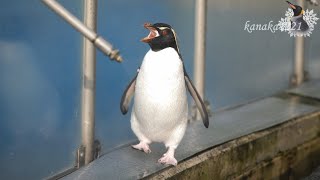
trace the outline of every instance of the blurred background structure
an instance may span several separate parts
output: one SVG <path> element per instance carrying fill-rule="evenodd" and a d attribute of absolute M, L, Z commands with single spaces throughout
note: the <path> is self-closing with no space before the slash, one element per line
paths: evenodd
<path fill-rule="evenodd" d="M 76 151 L 81 142 L 81 102 L 82 36 L 48 9 L 38 0 L 21 1 L 11 0 L 2 3 L 0 7 L 0 85 L 0 175 L 0 179 L 39 179 L 53 175 L 72 166 L 75 161 Z M 290 85 L 290 77 L 294 68 L 294 38 L 283 32 L 256 31 L 249 33 L 244 30 L 245 22 L 258 23 L 278 22 L 288 8 L 286 3 L 274 0 L 254 2 L 247 0 L 234 1 L 230 0 L 207 1 L 207 35 L 205 83 L 205 96 L 214 111 L 221 108 L 231 106 L 286 90 Z M 101 141 L 103 153 L 136 139 L 130 128 L 129 115 L 122 116 L 119 107 L 121 96 L 126 85 L 134 75 L 149 47 L 139 40 L 148 33 L 142 26 L 144 22 L 165 22 L 173 26 L 178 35 L 179 45 L 188 72 L 193 78 L 195 0 L 174 1 L 166 0 L 158 1 L 102 0 L 98 2 L 97 32 L 115 45 L 122 53 L 125 62 L 120 64 L 112 62 L 102 52 L 97 52 L 95 117 L 96 121 L 96 138 Z M 317 25 L 311 36 L 305 39 L 305 68 L 308 72 L 310 79 L 320 79 L 320 31 Z M 63 0 L 59 2 L 80 19 L 83 19 L 83 0 Z M 319 12 L 319 7 L 312 6 L 315 12 Z"/>

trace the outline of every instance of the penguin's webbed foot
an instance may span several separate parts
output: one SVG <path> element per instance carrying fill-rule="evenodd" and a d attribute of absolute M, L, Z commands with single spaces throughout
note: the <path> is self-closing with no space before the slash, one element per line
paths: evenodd
<path fill-rule="evenodd" d="M 148 144 L 144 142 L 140 142 L 139 144 L 133 145 L 132 144 L 132 148 L 143 151 L 146 153 L 151 153 L 151 151 Z"/>
<path fill-rule="evenodd" d="M 177 161 L 174 157 L 174 153 L 175 149 L 174 147 L 169 147 L 167 152 L 157 161 L 162 164 L 166 164 L 175 166 L 177 165 Z"/>
<path fill-rule="evenodd" d="M 174 156 L 166 154 L 164 154 L 163 157 L 162 157 L 157 161 L 162 164 L 166 164 L 175 166 L 177 165 L 177 161 L 174 157 Z"/>

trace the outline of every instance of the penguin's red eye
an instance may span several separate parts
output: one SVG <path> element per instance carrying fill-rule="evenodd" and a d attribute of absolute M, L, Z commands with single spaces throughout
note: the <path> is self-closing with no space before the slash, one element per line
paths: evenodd
<path fill-rule="evenodd" d="M 166 36 L 168 34 L 167 30 L 163 30 L 165 31 L 162 31 L 162 35 Z"/>

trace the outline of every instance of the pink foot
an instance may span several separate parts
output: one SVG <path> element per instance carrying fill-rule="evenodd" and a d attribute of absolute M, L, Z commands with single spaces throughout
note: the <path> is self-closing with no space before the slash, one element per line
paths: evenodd
<path fill-rule="evenodd" d="M 177 164 L 177 160 L 172 156 L 165 154 L 164 153 L 163 157 L 162 157 L 157 161 L 162 164 L 166 164 L 176 166 Z"/>
<path fill-rule="evenodd" d="M 140 142 L 140 143 L 136 145 L 132 145 L 132 148 L 143 151 L 146 153 L 151 153 L 151 151 L 148 144 L 143 142 Z"/>
<path fill-rule="evenodd" d="M 174 157 L 174 154 L 175 148 L 169 147 L 168 151 L 157 161 L 162 164 L 166 164 L 175 166 L 177 165 L 177 161 Z"/>

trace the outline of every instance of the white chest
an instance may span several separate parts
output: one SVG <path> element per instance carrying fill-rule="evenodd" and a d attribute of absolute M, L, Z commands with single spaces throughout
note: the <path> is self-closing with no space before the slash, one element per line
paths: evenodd
<path fill-rule="evenodd" d="M 146 55 L 144 59 L 137 78 L 135 94 L 135 100 L 134 102 L 137 113 L 144 114 L 148 113 L 153 114 L 154 112 L 158 112 L 167 113 L 173 109 L 184 111 L 187 105 L 186 91 L 185 84 L 183 69 L 183 65 L 177 52 L 172 48 L 167 48 L 157 52 L 150 50 Z"/>
<path fill-rule="evenodd" d="M 181 61 L 177 52 L 172 48 L 166 48 L 166 49 L 156 52 L 150 50 L 146 55 L 141 66 L 137 79 L 136 84 L 134 102 L 134 111 L 136 118 L 136 124 L 139 124 L 140 129 L 150 138 L 157 141 L 161 141 L 168 134 L 180 124 L 186 124 L 188 109 L 186 91 L 182 61 Z"/>
<path fill-rule="evenodd" d="M 137 81 L 136 89 L 137 93 L 142 92 L 149 98 L 151 98 L 154 100 L 163 100 L 167 98 L 171 98 L 171 94 L 180 93 L 176 91 L 180 91 L 185 88 L 184 76 L 183 71 L 183 65 L 177 52 L 172 48 L 167 48 L 157 52 L 150 50 L 146 55 L 141 66 Z"/>

